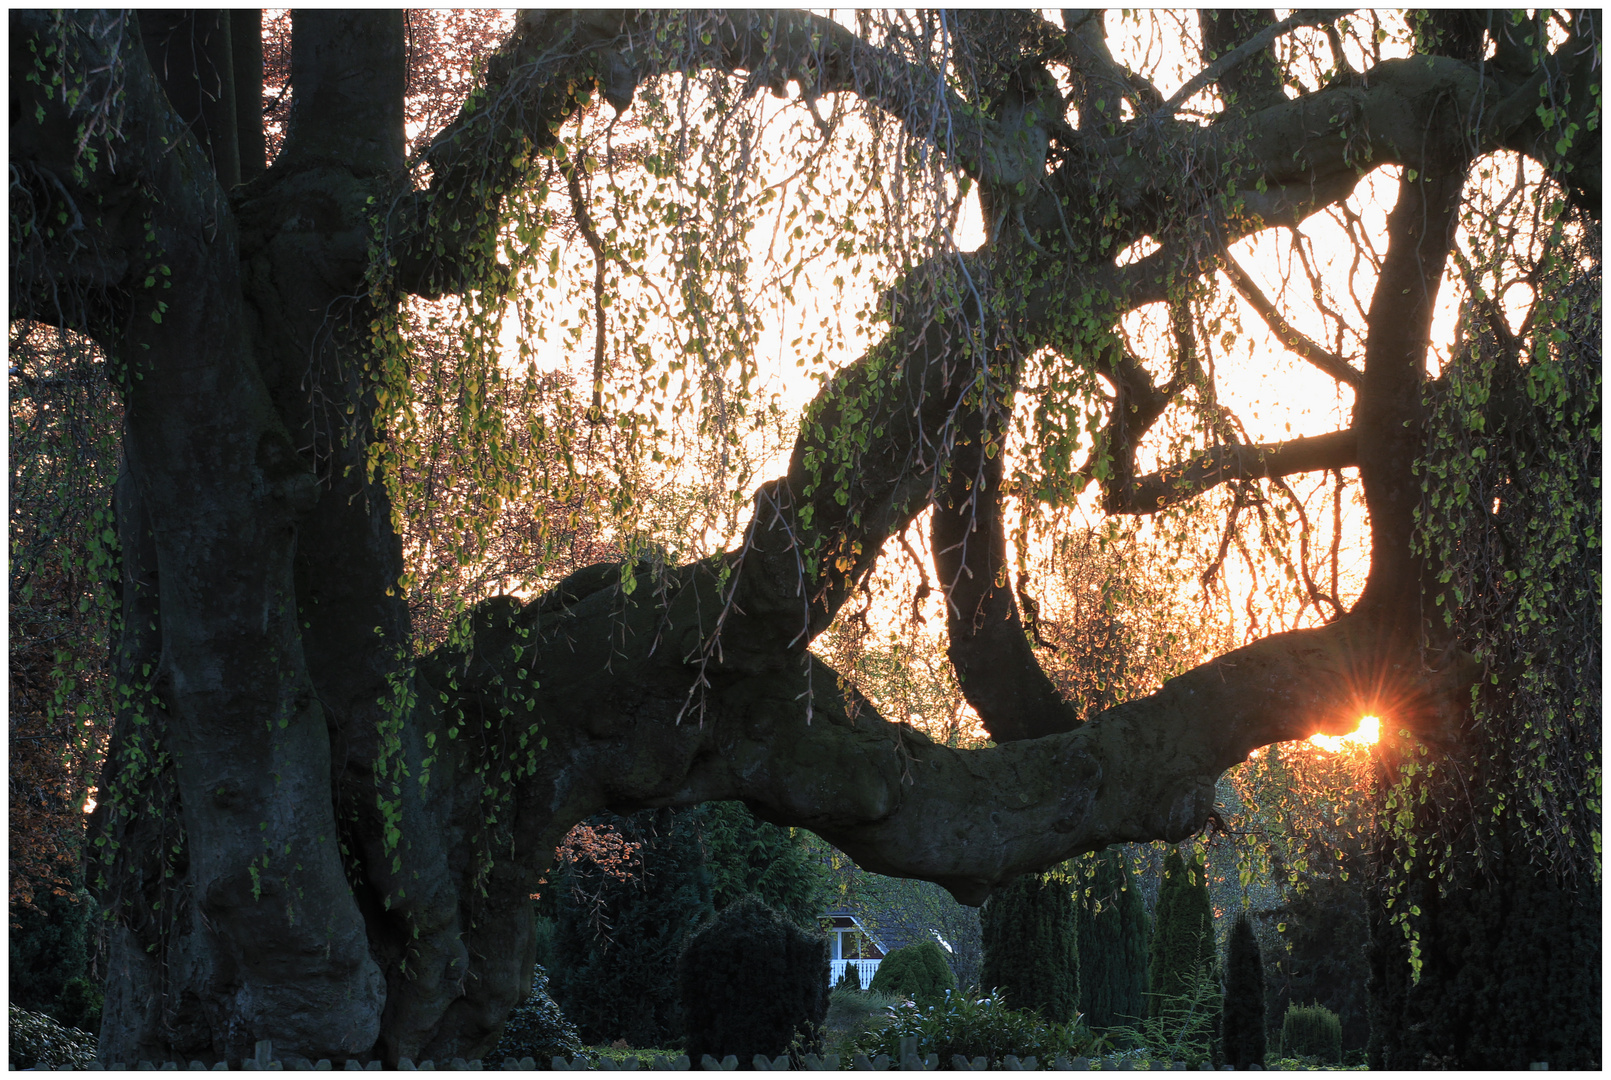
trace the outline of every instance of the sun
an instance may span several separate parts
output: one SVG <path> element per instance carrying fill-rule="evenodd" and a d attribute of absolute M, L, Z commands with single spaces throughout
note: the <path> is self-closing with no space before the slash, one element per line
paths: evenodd
<path fill-rule="evenodd" d="M 1379 717 L 1368 715 L 1361 718 L 1358 728 L 1353 732 L 1339 736 L 1313 735 L 1307 740 L 1313 745 L 1325 750 L 1335 752 L 1350 748 L 1362 748 L 1376 743 L 1380 735 L 1380 722 Z"/>

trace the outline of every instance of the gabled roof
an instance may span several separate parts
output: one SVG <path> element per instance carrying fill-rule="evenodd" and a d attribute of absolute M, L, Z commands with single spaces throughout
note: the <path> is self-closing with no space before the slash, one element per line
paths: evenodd
<path fill-rule="evenodd" d="M 855 909 L 839 906 L 824 912 L 824 917 L 848 917 L 871 939 L 886 956 L 898 949 L 922 940 L 938 940 L 938 936 L 932 928 L 915 923 L 894 907 Z"/>
<path fill-rule="evenodd" d="M 887 956 L 896 946 L 890 946 L 886 940 L 887 934 L 876 932 L 868 927 L 857 913 L 846 908 L 841 907 L 824 912 L 823 918 L 847 918 L 878 947 L 879 951 Z"/>

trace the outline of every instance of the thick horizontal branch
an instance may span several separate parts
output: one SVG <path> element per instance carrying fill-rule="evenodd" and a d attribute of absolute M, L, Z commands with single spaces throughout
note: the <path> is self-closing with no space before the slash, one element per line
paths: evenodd
<path fill-rule="evenodd" d="M 1236 480 L 1270 479 L 1306 472 L 1347 468 L 1358 464 L 1358 441 L 1353 430 L 1344 430 L 1323 435 L 1261 445 L 1223 444 L 1167 469 L 1137 478 L 1133 483 L 1120 489 L 1105 491 L 1104 508 L 1108 513 L 1121 514 L 1149 514 L 1190 499 L 1223 483 Z"/>
<path fill-rule="evenodd" d="M 812 656 L 765 666 L 731 667 L 711 679 L 709 704 L 700 723 L 676 720 L 692 670 L 667 651 L 646 649 L 653 639 L 677 635 L 677 611 L 699 607 L 678 596 L 662 608 L 642 586 L 627 598 L 611 585 L 562 608 L 507 605 L 507 631 L 489 619 L 457 681 L 461 687 L 480 686 L 489 700 L 533 677 L 541 686 L 541 729 L 550 746 L 524 790 L 518 847 L 534 853 L 549 849 L 573 822 L 604 807 L 684 806 L 717 799 L 742 799 L 772 822 L 811 828 L 875 872 L 935 881 L 975 905 L 999 882 L 1114 843 L 1182 839 L 1200 830 L 1213 807 L 1215 782 L 1222 771 L 1268 743 L 1351 730 L 1368 712 L 1392 718 L 1394 724 L 1432 736 L 1456 724 L 1472 674 L 1469 663 L 1428 675 L 1417 650 L 1382 637 L 1371 623 L 1349 616 L 1325 627 L 1273 635 L 1170 680 L 1156 693 L 1114 706 L 1073 731 L 977 750 L 944 748 L 910 727 L 885 723 L 867 702 L 848 703 L 832 671 Z M 718 580 L 696 566 L 672 572 L 671 593 L 698 592 L 706 608 L 720 601 Z"/>
<path fill-rule="evenodd" d="M 489 269 L 498 207 L 532 163 L 528 150 L 545 154 L 557 144 L 557 131 L 587 105 L 595 88 L 620 112 L 629 106 L 639 81 L 674 71 L 716 70 L 749 77 L 753 88 L 781 92 L 792 80 L 807 98 L 841 92 L 853 94 L 898 121 L 910 136 L 933 145 L 962 171 L 993 187 L 1033 186 L 1043 174 L 1049 126 L 1059 119 L 1031 107 L 994 120 L 953 92 L 928 68 L 866 41 L 829 18 L 798 11 L 740 10 L 677 13 L 672 22 L 686 32 L 680 37 L 661 34 L 668 15 L 605 10 L 566 12 L 523 11 L 511 39 L 489 63 L 486 89 L 423 153 L 434 174 L 429 190 L 404 194 L 392 215 L 392 243 L 400 252 L 398 280 L 406 290 L 432 296 L 463 289 L 476 268 Z"/>

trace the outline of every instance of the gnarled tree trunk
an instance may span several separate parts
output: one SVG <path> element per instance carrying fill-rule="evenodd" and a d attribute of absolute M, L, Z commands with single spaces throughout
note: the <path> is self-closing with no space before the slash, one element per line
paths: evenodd
<path fill-rule="evenodd" d="M 827 20 L 789 13 L 727 13 L 708 42 L 669 59 L 653 50 L 651 20 L 615 13 L 529 14 L 488 68 L 489 92 L 431 146 L 432 190 L 411 191 L 402 152 L 403 24 L 398 13 L 315 11 L 294 16 L 294 108 L 283 152 L 265 173 L 247 164 L 255 135 L 194 80 L 229 71 L 235 102 L 261 100 L 230 34 L 251 21 L 193 16 L 166 29 L 206 28 L 189 66 L 155 65 L 154 16 L 12 12 L 14 234 L 19 190 L 77 223 L 62 233 L 41 213 L 13 243 L 13 315 L 67 324 L 101 341 L 123 378 L 126 468 L 116 498 L 123 568 L 120 708 L 97 813 L 99 873 L 117 920 L 101 1047 L 104 1060 L 241 1060 L 265 1037 L 284 1055 L 385 1060 L 480 1055 L 529 986 L 534 953 L 529 896 L 568 828 L 590 814 L 741 798 L 766 820 L 811 828 L 873 871 L 935 880 L 971 904 L 1009 878 L 1115 842 L 1184 839 L 1203 827 L 1220 773 L 1266 743 L 1351 728 L 1378 708 L 1430 740 L 1457 729 L 1474 668 L 1458 654 L 1434 671 L 1421 664 L 1420 567 L 1409 537 L 1427 332 L 1471 143 L 1535 147 L 1531 112 L 1472 133 L 1463 120 L 1525 82 L 1449 56 L 1390 62 L 1293 101 L 1249 69 L 1238 111 L 1207 127 L 1161 115 L 1125 126 L 1095 107 L 1077 132 L 1034 77 L 1003 84 L 985 112 L 952 100 L 899 59 Z M 376 401 L 363 371 L 370 324 L 406 293 L 444 295 L 469 281 L 477 206 L 432 199 L 521 181 L 521 148 L 541 154 L 595 86 L 624 108 L 637 79 L 705 66 L 861 96 L 914 130 L 950 109 L 950 156 L 1003 214 L 984 250 L 915 269 L 908 283 L 965 269 L 979 296 L 941 320 L 896 300 L 892 333 L 826 386 L 803 425 L 787 475 L 760 486 L 743 546 L 718 558 L 668 570 L 592 566 L 530 603 L 499 597 L 476 609 L 469 644 L 414 658 L 386 489 L 364 467 Z M 1088 356 L 1058 318 L 1076 296 L 1106 325 L 1214 265 L 1221 245 L 1256 228 L 1295 220 L 1353 190 L 1362 129 L 1376 161 L 1406 166 L 1365 355 L 1354 427 L 1311 445 L 1211 454 L 1164 475 L 1135 476 L 1134 445 L 1163 407 L 1114 412 L 1105 445 L 1124 458 L 1107 491 L 1115 512 L 1144 512 L 1231 479 L 1359 465 L 1373 518 L 1371 581 L 1358 608 L 1324 627 L 1269 636 L 1078 723 L 1035 664 L 1003 573 L 1000 440 L 1022 357 L 1046 345 L 1103 368 L 1128 402 L 1167 396 L 1130 356 Z M 960 684 L 999 746 L 957 751 L 849 707 L 832 672 L 806 650 L 889 539 L 930 505 Z M 1224 167 L 1247 198 L 1236 216 L 1205 200 L 1202 232 L 1122 268 L 1113 254 L 1182 215 L 1157 168 L 1178 148 Z M 1112 73 L 1105 43 L 1075 24 L 1045 31 L 1096 84 Z M 1102 198 L 1115 206 L 1105 236 L 1071 234 L 1061 209 Z M 398 292 L 370 288 L 377 207 Z M 1574 151 L 1579 196 L 1598 199 L 1597 156 Z M 843 422 L 875 434 L 848 459 L 830 434 Z M 822 460 L 846 467 L 844 487 L 817 482 Z"/>

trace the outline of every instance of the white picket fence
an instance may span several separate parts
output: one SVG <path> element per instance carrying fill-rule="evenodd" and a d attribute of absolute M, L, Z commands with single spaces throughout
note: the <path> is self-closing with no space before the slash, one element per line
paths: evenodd
<path fill-rule="evenodd" d="M 881 961 L 874 959 L 840 959 L 830 961 L 830 987 L 837 986 L 843 977 L 847 965 L 856 965 L 860 977 L 861 985 L 864 989 L 868 987 Z"/>

